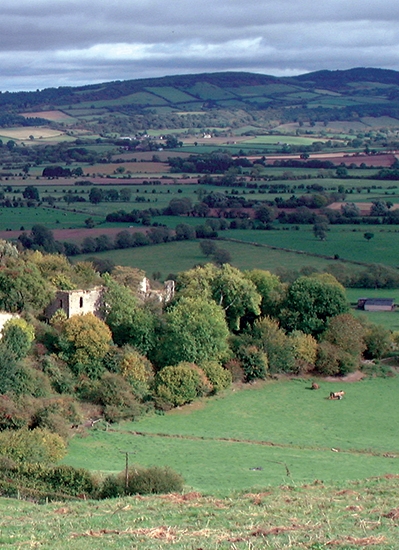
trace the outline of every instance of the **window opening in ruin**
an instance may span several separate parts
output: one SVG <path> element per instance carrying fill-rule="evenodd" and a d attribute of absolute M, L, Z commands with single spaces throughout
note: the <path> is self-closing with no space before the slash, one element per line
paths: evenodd
<path fill-rule="evenodd" d="M 83 306 L 83 297 L 80 297 L 79 303 L 79 307 L 82 308 Z"/>

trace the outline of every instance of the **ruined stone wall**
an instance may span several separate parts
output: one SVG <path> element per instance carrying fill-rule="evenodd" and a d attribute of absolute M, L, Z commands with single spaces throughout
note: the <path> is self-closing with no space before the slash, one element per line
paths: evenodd
<path fill-rule="evenodd" d="M 92 313 L 98 317 L 101 317 L 101 304 L 103 291 L 103 287 L 97 287 L 87 290 L 57 291 L 55 299 L 47 308 L 44 315 L 49 319 L 54 315 L 57 310 L 61 309 L 66 313 L 67 319 L 75 315 L 81 315 L 89 313 Z"/>

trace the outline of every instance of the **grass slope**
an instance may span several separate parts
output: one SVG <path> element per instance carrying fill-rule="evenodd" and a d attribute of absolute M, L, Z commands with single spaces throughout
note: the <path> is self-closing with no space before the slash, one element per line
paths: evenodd
<path fill-rule="evenodd" d="M 146 465 L 168 465 L 183 474 L 189 489 L 211 494 L 225 495 L 234 490 L 261 489 L 267 486 L 289 483 L 299 484 L 320 479 L 330 482 L 360 479 L 387 474 L 399 474 L 399 449 L 395 419 L 398 413 L 397 397 L 399 378 L 367 380 L 345 385 L 346 397 L 340 401 L 327 400 L 329 392 L 341 389 L 342 382 L 322 382 L 320 391 L 309 391 L 310 382 L 301 380 L 269 382 L 248 387 L 244 390 L 172 411 L 164 416 L 152 416 L 133 423 L 125 423 L 110 431 L 93 430 L 86 438 L 76 437 L 71 441 L 69 453 L 65 460 L 67 464 L 103 471 L 121 471 L 124 466 L 124 451 L 132 452 L 131 461 Z"/>

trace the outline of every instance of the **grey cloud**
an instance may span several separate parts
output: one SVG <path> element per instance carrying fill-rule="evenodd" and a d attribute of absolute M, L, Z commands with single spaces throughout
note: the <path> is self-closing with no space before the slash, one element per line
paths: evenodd
<path fill-rule="evenodd" d="M 243 70 L 281 75 L 293 74 L 326 68 L 336 69 L 365 65 L 399 69 L 399 3 L 389 0 L 383 2 L 352 0 L 331 0 L 325 3 L 318 0 L 255 0 L 174 0 L 169 4 L 162 0 L 31 0 L 0 0 L 0 89 L 34 89 L 38 87 L 81 84 L 116 79 L 135 78 L 182 73 L 231 70 Z"/>

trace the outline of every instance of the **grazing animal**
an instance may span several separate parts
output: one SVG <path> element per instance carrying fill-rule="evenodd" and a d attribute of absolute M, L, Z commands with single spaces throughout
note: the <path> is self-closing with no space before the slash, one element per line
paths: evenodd
<path fill-rule="evenodd" d="M 330 392 L 330 394 L 329 399 L 338 400 L 342 399 L 345 393 L 342 389 L 341 391 L 335 392 Z"/>
<path fill-rule="evenodd" d="M 313 382 L 311 386 L 311 389 L 314 390 L 320 389 L 320 387 L 317 383 Z"/>

